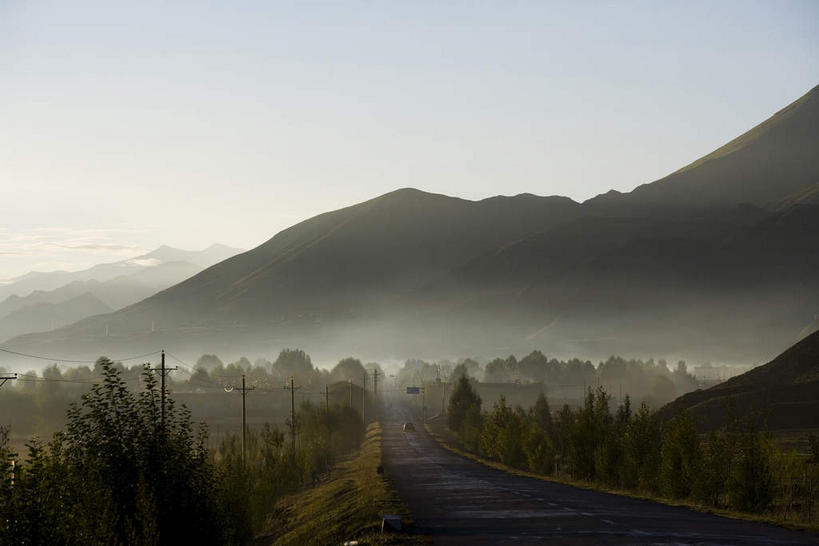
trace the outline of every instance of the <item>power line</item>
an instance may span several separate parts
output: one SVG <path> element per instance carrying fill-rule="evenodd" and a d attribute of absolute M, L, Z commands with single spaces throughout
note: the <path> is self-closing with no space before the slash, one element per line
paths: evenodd
<path fill-rule="evenodd" d="M 17 380 L 21 381 L 36 382 L 61 382 L 81 384 L 93 384 L 98 382 L 104 378 L 75 379 L 51 378 L 34 376 L 27 374 L 17 374 Z"/>
<path fill-rule="evenodd" d="M 194 372 L 191 367 L 178 357 L 177 357 L 168 351 L 165 351 L 167 355 L 171 356 L 172 358 L 182 365 L 183 371 L 184 371 L 191 375 L 194 375 Z"/>
<path fill-rule="evenodd" d="M 0 346 L 0 352 L 3 352 L 19 356 L 55 362 L 89 364 L 95 364 L 98 360 L 77 360 L 73 359 L 57 358 L 39 355 L 29 354 L 11 350 Z M 149 353 L 121 358 L 109 358 L 113 361 L 120 362 L 139 359 L 154 355 L 161 351 L 157 350 Z"/>

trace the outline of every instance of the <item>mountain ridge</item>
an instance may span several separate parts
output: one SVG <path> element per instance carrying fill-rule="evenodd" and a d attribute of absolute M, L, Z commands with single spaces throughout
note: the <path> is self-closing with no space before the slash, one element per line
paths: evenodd
<path fill-rule="evenodd" d="M 136 343 L 151 334 L 174 343 L 271 345 L 273 338 L 313 344 L 335 344 L 333 352 L 371 351 L 375 354 L 438 352 L 518 352 L 551 346 L 554 353 L 592 356 L 634 352 L 745 361 L 767 356 L 773 348 L 787 345 L 814 320 L 819 307 L 819 265 L 811 232 L 817 225 L 819 210 L 810 204 L 819 173 L 819 112 L 819 93 L 816 89 L 733 141 L 666 177 L 628 193 L 609 192 L 580 204 L 562 196 L 495 196 L 475 201 L 403 188 L 348 207 L 320 214 L 286 229 L 255 248 L 222 261 L 161 292 L 105 317 L 87 319 L 49 334 L 23 336 L 8 342 L 30 350 L 43 344 L 53 348 Z"/>

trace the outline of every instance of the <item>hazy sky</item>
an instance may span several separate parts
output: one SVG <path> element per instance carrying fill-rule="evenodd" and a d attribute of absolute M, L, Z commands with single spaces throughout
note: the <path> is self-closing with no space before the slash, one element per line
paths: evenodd
<path fill-rule="evenodd" d="M 500 194 L 562 194 L 581 201 L 612 188 L 626 191 L 671 172 L 747 130 L 819 83 L 819 1 L 755 2 L 324 2 L 65 2 L 0 0 L 0 278 L 35 269 L 76 268 L 133 255 L 162 243 L 197 249 L 215 242 L 250 248 L 299 220 L 407 186 L 474 199 Z"/>

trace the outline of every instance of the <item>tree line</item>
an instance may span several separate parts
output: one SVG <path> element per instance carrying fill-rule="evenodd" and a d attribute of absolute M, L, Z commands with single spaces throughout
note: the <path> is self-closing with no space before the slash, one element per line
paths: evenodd
<path fill-rule="evenodd" d="M 618 356 L 612 356 L 596 365 L 590 361 L 577 358 L 562 360 L 547 356 L 540 351 L 536 350 L 519 359 L 514 355 L 490 360 L 483 365 L 473 358 L 465 358 L 457 361 L 443 360 L 434 363 L 416 359 L 406 360 L 397 375 L 399 383 L 409 385 L 439 379 L 454 382 L 463 375 L 484 383 L 542 383 L 549 392 L 568 392 L 575 393 L 590 385 L 603 385 L 610 391 L 630 392 L 631 396 L 657 404 L 665 403 L 684 393 L 697 389 L 701 386 L 695 377 L 689 373 L 686 362 L 681 360 L 671 366 L 663 359 L 628 359 Z"/>
<path fill-rule="evenodd" d="M 297 397 L 318 403 L 324 400 L 322 393 L 326 386 L 330 386 L 330 400 L 341 404 L 348 399 L 346 383 L 350 381 L 355 387 L 353 405 L 360 408 L 365 374 L 371 379 L 374 369 L 383 377 L 383 372 L 377 363 L 364 363 L 353 357 L 342 358 L 331 370 L 318 368 L 307 353 L 299 349 L 283 349 L 273 361 L 260 358 L 252 362 L 246 357 L 225 363 L 214 354 L 201 355 L 191 370 L 178 362 L 179 369 L 167 375 L 167 389 L 187 405 L 195 421 L 204 420 L 217 427 L 216 438 L 221 437 L 223 431 L 236 431 L 238 397 L 224 393 L 224 387 L 240 384 L 242 375 L 246 376 L 247 385 L 258 388 L 248 399 L 249 414 L 254 416 L 256 421 L 263 415 L 265 420 L 282 422 L 290 415 L 290 397 L 280 388 L 293 377 L 296 385 L 302 386 Z M 77 399 L 94 383 L 103 380 L 102 365 L 98 362 L 92 366 L 78 366 L 62 369 L 55 364 L 39 372 L 31 371 L 19 375 L 17 381 L 6 383 L 0 392 L 0 424 L 11 425 L 16 440 L 34 435 L 49 437 L 66 426 L 66 412 L 71 402 Z M 143 389 L 143 365 L 127 366 L 115 361 L 112 365 L 118 371 L 121 379 L 131 390 Z"/>
<path fill-rule="evenodd" d="M 24 458 L 10 446 L 8 428 L 0 428 L 0 544 L 173 544 L 184 543 L 221 544 L 248 544 L 263 524 L 266 513 L 280 497 L 318 479 L 330 470 L 339 456 L 360 446 L 366 429 L 358 410 L 338 404 L 327 407 L 304 402 L 296 417 L 297 445 L 294 453 L 284 431 L 270 424 L 247 435 L 246 457 L 243 463 L 240 434 L 225 437 L 216 449 L 208 449 L 206 424 L 194 425 L 189 410 L 168 397 L 163 421 L 157 376 L 145 365 L 139 377 L 139 389 L 130 385 L 126 378 L 133 370 L 101 357 L 93 368 L 101 377 L 68 409 L 65 428 L 45 442 L 36 437 L 29 440 Z"/>
<path fill-rule="evenodd" d="M 566 404 L 554 414 L 542 394 L 531 408 L 510 407 L 502 396 L 488 412 L 481 412 L 481 400 L 467 377 L 461 376 L 449 400 L 447 422 L 465 449 L 513 467 L 616 489 L 634 491 L 659 497 L 688 501 L 707 506 L 749 513 L 767 513 L 778 518 L 806 522 L 815 522 L 817 493 L 819 489 L 819 439 L 811 438 L 812 454 L 808 457 L 778 448 L 756 415 L 737 416 L 727 428 L 700 435 L 688 413 L 682 413 L 663 423 L 644 402 L 634 411 L 628 396 L 615 409 L 605 388 L 588 389 L 582 405 L 574 410 Z"/>

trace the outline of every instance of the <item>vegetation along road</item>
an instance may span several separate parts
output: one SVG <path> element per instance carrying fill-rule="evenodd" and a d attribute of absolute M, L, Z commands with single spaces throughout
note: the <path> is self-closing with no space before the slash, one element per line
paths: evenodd
<path fill-rule="evenodd" d="M 413 516 L 415 532 L 432 536 L 435 543 L 452 544 L 556 543 L 566 544 L 816 544 L 819 540 L 813 535 L 760 523 L 731 519 L 678 507 L 604 493 L 502 472 L 452 453 L 443 448 L 418 425 L 415 432 L 402 432 L 402 423 L 412 418 L 395 408 L 385 417 L 383 443 L 385 465 Z"/>

